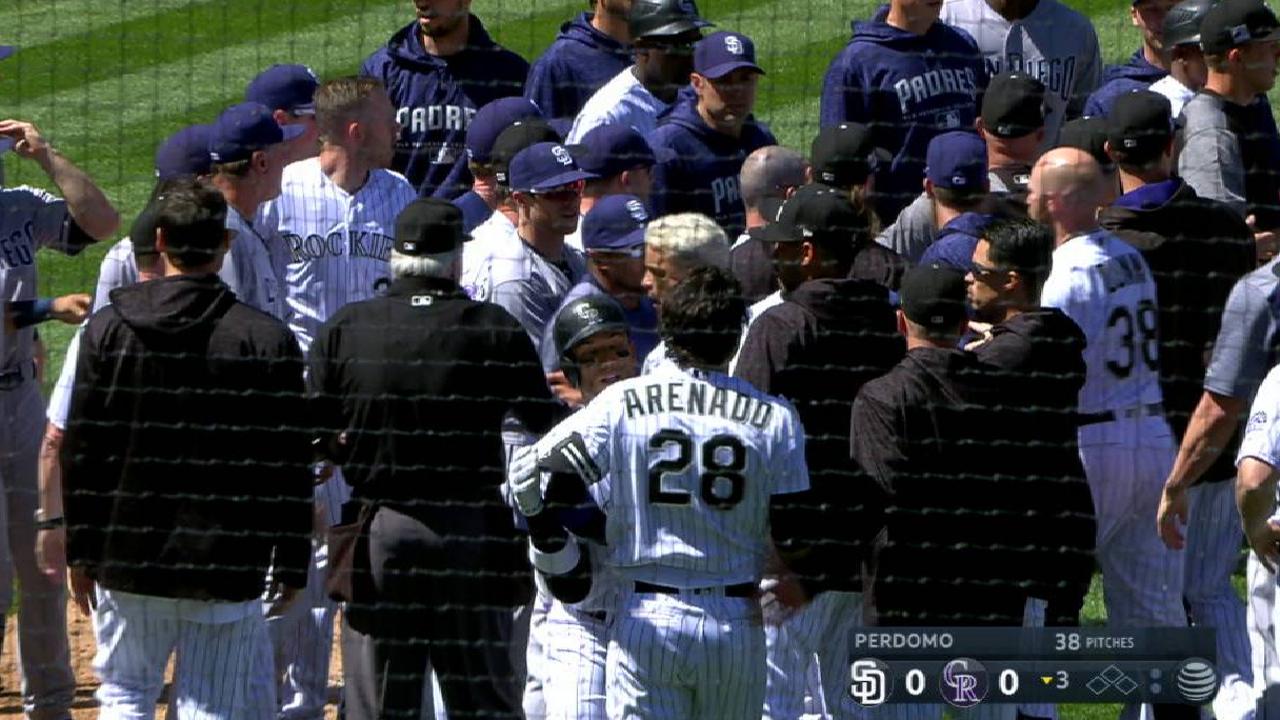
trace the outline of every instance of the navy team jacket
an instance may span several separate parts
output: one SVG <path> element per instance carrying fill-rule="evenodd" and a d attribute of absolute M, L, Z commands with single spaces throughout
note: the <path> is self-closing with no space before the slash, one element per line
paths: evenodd
<path fill-rule="evenodd" d="M 824 80 L 820 113 L 821 126 L 830 127 L 850 120 L 871 126 L 875 144 L 895 154 L 888 168 L 876 173 L 877 208 L 887 224 L 921 192 L 928 142 L 939 132 L 974 128 L 977 102 L 987 83 L 983 56 L 968 33 L 936 21 L 923 36 L 900 30 L 880 20 L 853 23 L 853 39 L 831 62 Z"/>
<path fill-rule="evenodd" d="M 631 49 L 591 26 L 592 13 L 583 12 L 573 20 L 562 25 L 558 37 L 535 62 L 529 73 L 525 87 L 525 96 L 536 104 L 548 118 L 572 120 L 597 90 L 631 64 Z"/>
<path fill-rule="evenodd" d="M 658 164 L 654 166 L 653 181 L 650 203 L 654 217 L 684 212 L 698 212 L 713 218 L 731 238 L 737 238 L 745 229 L 745 209 L 739 189 L 739 174 L 746 156 L 761 147 L 777 144 L 777 140 L 767 127 L 751 118 L 747 120 L 739 137 L 735 138 L 711 129 L 696 111 L 697 98 L 689 88 L 684 88 L 675 103 L 659 117 L 657 128 L 646 138 L 657 156 Z"/>
<path fill-rule="evenodd" d="M 394 34 L 386 46 L 373 53 L 363 64 L 361 74 L 380 79 L 386 86 L 402 129 L 397 142 L 393 169 L 405 175 L 422 196 L 434 196 L 451 199 L 466 191 L 473 182 L 466 165 L 465 136 L 468 125 L 478 108 L 495 99 L 521 94 L 529 66 L 523 58 L 493 41 L 478 18 L 472 14 L 466 50 L 450 56 L 440 57 L 425 52 L 416 20 Z"/>

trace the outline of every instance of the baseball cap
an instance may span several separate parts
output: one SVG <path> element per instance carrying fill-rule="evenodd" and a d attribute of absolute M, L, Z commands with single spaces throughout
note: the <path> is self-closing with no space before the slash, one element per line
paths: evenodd
<path fill-rule="evenodd" d="M 1162 43 L 1167 47 L 1192 44 L 1199 45 L 1201 38 L 1201 24 L 1208 11 L 1214 4 L 1214 0 L 1185 0 L 1168 11 L 1165 17 L 1162 27 Z"/>
<path fill-rule="evenodd" d="M 907 318 L 917 324 L 932 330 L 953 330 L 967 317 L 966 302 L 967 291 L 963 272 L 937 264 L 917 266 L 908 270 L 903 276 L 899 290 L 900 307 Z"/>
<path fill-rule="evenodd" d="M 134 257 L 146 257 L 158 254 L 155 243 L 155 237 L 157 225 L 153 203 L 148 203 L 139 213 L 130 228 L 128 236 L 132 245 Z"/>
<path fill-rule="evenodd" d="M 1104 168 L 1109 168 L 1115 165 L 1105 151 L 1105 144 L 1108 138 L 1107 120 L 1102 117 L 1082 117 L 1064 123 L 1060 131 L 1057 147 L 1067 147 L 1080 149 L 1086 151 Z"/>
<path fill-rule="evenodd" d="M 627 194 L 608 195 L 594 204 L 581 221 L 581 236 L 584 250 L 626 250 L 645 244 L 644 231 L 649 215 L 642 200 L 638 196 Z"/>
<path fill-rule="evenodd" d="M 246 90 L 245 99 L 250 102 L 257 102 L 273 110 L 283 110 L 298 115 L 315 115 L 314 95 L 319 85 L 319 80 L 315 73 L 307 66 L 295 64 L 276 64 L 261 73 L 250 82 Z"/>
<path fill-rule="evenodd" d="M 488 164 L 496 141 L 503 131 L 510 127 L 518 121 L 530 118 L 544 119 L 544 115 L 535 103 L 524 97 L 504 97 L 485 104 L 476 112 L 467 128 L 465 143 L 469 161 L 481 164 Z"/>
<path fill-rule="evenodd" d="M 694 72 L 713 80 L 718 79 L 739 68 L 749 68 L 761 74 L 766 72 L 756 64 L 755 46 L 752 40 L 744 34 L 727 31 L 720 31 L 704 37 L 695 45 L 693 62 Z"/>
<path fill-rule="evenodd" d="M 581 151 L 574 154 L 582 170 L 601 177 L 611 177 L 640 166 L 653 166 L 656 162 L 655 153 L 641 134 L 630 126 L 618 124 L 596 126 L 581 137 Z"/>
<path fill-rule="evenodd" d="M 814 177 L 818 182 L 835 187 L 847 188 L 863 184 L 879 164 L 891 161 L 892 156 L 888 151 L 873 144 L 871 129 L 859 123 L 842 123 L 821 130 L 811 144 L 811 163 Z"/>
<path fill-rule="evenodd" d="M 509 172 L 509 184 L 512 190 L 521 192 L 534 193 L 549 191 L 577 181 L 597 177 L 581 170 L 566 147 L 556 142 L 539 142 L 522 150 L 510 161 Z"/>
<path fill-rule="evenodd" d="M 245 102 L 230 107 L 222 113 L 212 127 L 208 150 L 213 163 L 229 163 L 247 159 L 256 151 L 296 138 L 307 131 L 301 124 L 282 126 L 276 123 L 269 108 L 259 103 Z"/>
<path fill-rule="evenodd" d="M 185 175 L 204 175 L 210 172 L 212 161 L 209 150 L 212 130 L 212 126 L 205 124 L 197 124 L 185 127 L 169 136 L 158 148 L 155 155 L 155 163 L 156 177 L 162 180 Z"/>
<path fill-rule="evenodd" d="M 989 184 L 986 145 L 976 133 L 965 131 L 950 131 L 936 136 L 929 142 L 926 153 L 926 176 L 935 187 L 967 192 L 983 192 Z"/>
<path fill-rule="evenodd" d="M 1026 136 L 1044 126 L 1045 114 L 1044 110 L 1045 88 L 1043 83 L 1027 74 L 1018 72 L 996 74 L 991 80 L 982 99 L 981 115 L 986 131 L 1000 138 L 1016 138 Z"/>
<path fill-rule="evenodd" d="M 541 118 L 528 118 L 516 122 L 500 132 L 490 151 L 490 162 L 494 169 L 497 182 L 504 185 L 508 185 L 508 167 L 513 158 L 521 151 L 537 143 L 543 142 L 560 143 L 562 139 L 561 135 L 553 129 L 547 121 Z"/>
<path fill-rule="evenodd" d="M 437 198 L 418 198 L 405 207 L 396 218 L 394 251 L 400 254 L 414 257 L 447 253 L 460 247 L 469 237 L 463 228 L 463 216 L 461 210 L 451 202 Z"/>
<path fill-rule="evenodd" d="M 1205 53 L 1217 55 L 1251 42 L 1273 39 L 1280 35 L 1280 21 L 1262 0 L 1222 0 L 1208 10 L 1201 22 L 1201 45 Z"/>
<path fill-rule="evenodd" d="M 852 245 L 858 235 L 869 230 L 868 216 L 856 209 L 847 194 L 817 183 L 798 188 L 794 195 L 783 202 L 772 223 L 767 224 L 761 236 L 767 241 L 781 243 L 810 242 L 819 245 Z"/>
<path fill-rule="evenodd" d="M 701 17 L 694 0 L 634 0 L 628 19 L 630 35 L 634 38 L 673 36 L 714 25 Z"/>
<path fill-rule="evenodd" d="M 8 58 L 15 54 L 17 50 L 16 46 L 0 46 L 0 61 Z"/>
<path fill-rule="evenodd" d="M 1160 94 L 1143 90 L 1123 94 L 1117 98 L 1108 117 L 1108 141 L 1113 150 L 1125 153 L 1126 162 L 1141 163 L 1160 157 L 1173 135 L 1174 130 L 1169 99 Z"/>

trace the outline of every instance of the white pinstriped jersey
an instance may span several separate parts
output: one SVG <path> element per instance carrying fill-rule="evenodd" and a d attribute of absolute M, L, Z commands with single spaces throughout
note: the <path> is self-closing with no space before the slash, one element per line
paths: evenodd
<path fill-rule="evenodd" d="M 809 489 L 802 425 L 793 407 L 784 400 L 760 392 L 746 382 L 715 372 L 687 371 L 674 365 L 610 386 L 588 406 L 564 421 L 560 436 L 570 438 L 550 448 L 551 441 L 539 442 L 539 455 L 557 453 L 577 469 L 587 483 L 590 494 L 607 515 L 606 542 L 610 560 L 623 578 L 681 587 L 708 587 L 759 581 L 770 546 L 769 511 L 771 496 Z"/>
<path fill-rule="evenodd" d="M 309 347 L 320 325 L 343 305 L 373 297 L 377 289 L 389 280 L 388 262 L 394 242 L 395 217 L 418 196 L 403 175 L 384 169 L 372 170 L 363 186 L 352 196 L 323 174 L 317 157 L 288 165 L 284 170 L 281 194 L 263 214 L 276 217 L 288 257 L 285 277 L 290 329 L 294 332 L 304 353 Z"/>
<path fill-rule="evenodd" d="M 1271 370 L 1262 383 L 1252 404 L 1236 460 L 1237 465 L 1246 458 L 1254 458 L 1275 468 L 1280 468 L 1280 366 Z"/>
<path fill-rule="evenodd" d="M 127 237 L 122 239 L 110 248 L 101 263 L 93 299 L 92 312 L 97 312 L 110 303 L 109 294 L 114 289 L 131 285 L 138 282 L 139 276 L 131 239 Z"/>
<path fill-rule="evenodd" d="M 1106 232 L 1099 230 L 1071 238 L 1054 250 L 1051 271 L 1042 290 L 1041 305 L 1060 309 L 1079 325 L 1087 339 L 1085 358 L 1087 368 L 1086 381 L 1080 393 L 1080 412 L 1088 413 L 1125 409 L 1162 402 L 1162 394 L 1159 382 L 1158 306 L 1155 285 L 1148 266 L 1141 254 L 1130 245 Z"/>
<path fill-rule="evenodd" d="M 69 216 L 65 201 L 43 190 L 25 186 L 10 188 L 0 188 L 0 301 L 6 302 L 35 300 L 37 295 L 36 251 L 42 247 L 51 247 L 65 251 L 69 250 L 66 245 Z M 35 327 L 31 326 L 17 330 L 7 336 L 0 350 L 0 370 L 8 370 L 32 359 Z"/>
<path fill-rule="evenodd" d="M 226 223 L 227 228 L 236 232 L 218 275 L 231 289 L 241 302 L 267 313 L 280 320 L 287 320 L 288 315 L 284 294 L 284 284 L 273 261 L 273 247 L 283 243 L 275 227 L 260 221 L 264 214 L 258 213 L 254 219 L 245 219 L 234 207 L 228 207 Z"/>

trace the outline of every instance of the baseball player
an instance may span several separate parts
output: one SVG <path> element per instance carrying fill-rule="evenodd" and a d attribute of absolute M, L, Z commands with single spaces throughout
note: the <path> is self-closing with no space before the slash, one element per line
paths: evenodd
<path fill-rule="evenodd" d="M 659 218 L 649 223 L 645 230 L 645 272 L 642 285 L 651 301 L 660 308 L 664 298 L 698 267 L 711 266 L 728 270 L 730 247 L 724 230 L 708 217 L 694 213 L 683 213 Z M 648 374 L 669 361 L 665 340 L 661 340 L 645 358 L 642 373 Z"/>
<path fill-rule="evenodd" d="M 765 683 L 764 640 L 755 593 L 769 549 L 770 530 L 776 536 L 789 526 L 774 514 L 776 497 L 808 490 L 803 431 L 793 407 L 722 373 L 736 347 L 745 306 L 737 283 L 726 269 L 707 267 L 694 270 L 667 297 L 661 308 L 662 332 L 675 361 L 652 374 L 612 384 L 588 406 L 562 423 L 536 446 L 540 466 L 551 472 L 546 498 L 572 497 L 569 487 L 588 494 L 597 514 L 602 509 L 606 559 L 618 574 L 621 599 L 611 632 L 606 672 L 608 717 L 693 718 L 759 718 Z M 580 535 L 599 531 L 597 516 L 572 506 L 559 514 L 567 529 Z"/>
<path fill-rule="evenodd" d="M 853 39 L 832 61 L 823 80 L 820 117 L 823 128 L 849 121 L 870 126 L 873 146 L 897 149 L 892 161 L 876 172 L 876 209 L 885 224 L 892 223 L 899 213 L 919 192 L 924 174 L 924 155 L 930 139 L 939 132 L 973 127 L 977 112 L 977 99 L 987 82 L 979 50 L 969 36 L 938 21 L 938 4 L 896 1 L 870 21 L 853 23 Z"/>
<path fill-rule="evenodd" d="M 538 630 L 541 647 L 536 656 L 530 651 L 529 672 L 540 676 L 547 720 L 603 720 L 606 716 L 606 656 L 609 626 L 617 605 L 617 583 L 604 561 L 602 546 L 584 541 L 578 551 L 590 559 L 590 572 L 578 585 L 587 585 L 587 590 L 560 587 L 565 582 L 563 565 L 542 564 L 537 520 L 530 520 L 532 555 L 538 574 L 540 596 L 552 596 L 545 620 Z M 615 300 L 601 294 L 573 299 L 559 311 L 552 326 L 559 362 L 569 383 L 580 392 L 584 406 L 612 384 L 636 376 L 638 368 L 625 313 Z M 530 447 L 516 454 L 509 469 L 510 485 L 519 510 L 527 516 L 536 516 L 542 507 L 535 452 Z"/>
<path fill-rule="evenodd" d="M 590 97 L 602 86 L 630 65 L 631 58 L 628 19 L 632 4 L 630 0 L 592 0 L 592 12 L 580 12 L 573 20 L 562 25 L 558 37 L 532 65 L 525 86 L 524 95 L 538 106 L 547 117 L 565 122 L 565 130 Z"/>
<path fill-rule="evenodd" d="M 988 76 L 1009 71 L 1024 71 L 1046 85 L 1045 147 L 1054 147 L 1061 126 L 1065 121 L 1079 116 L 1088 96 L 1099 85 L 1102 67 L 1096 30 L 1088 18 L 1057 0 L 1032 0 L 1002 3 L 999 11 L 986 0 L 945 0 L 940 17 L 941 21 L 967 33 L 974 39 L 985 60 Z"/>
<path fill-rule="evenodd" d="M 1109 65 L 1104 70 L 1100 86 L 1090 95 L 1085 105 L 1084 114 L 1088 116 L 1108 116 L 1116 99 L 1122 95 L 1137 90 L 1144 90 L 1167 75 L 1171 64 L 1171 46 L 1166 45 L 1163 35 L 1166 16 L 1179 0 L 1133 0 L 1129 13 L 1132 25 L 1142 32 L 1142 44 L 1124 65 Z"/>
<path fill-rule="evenodd" d="M 12 330 L 5 329 L 0 360 L 0 414 L 11 419 L 0 433 L 0 444 L 9 458 L 0 477 L 5 499 L 5 528 L 0 534 L 0 606 L 11 604 L 15 575 L 19 581 L 19 655 L 24 709 L 31 718 L 66 718 L 75 690 L 66 635 L 64 585 L 47 579 L 38 569 L 35 556 L 36 523 L 58 521 L 54 516 L 37 516 L 37 458 L 43 427 L 43 405 L 33 357 L 34 325 Z M 0 120 L 0 137 L 12 142 L 14 156 L 37 162 L 64 198 L 27 186 L 0 189 L 0 300 L 12 303 L 36 299 L 36 251 L 43 246 L 73 255 L 92 242 L 110 237 L 119 224 L 119 215 L 104 194 L 89 177 L 51 146 L 34 125 L 19 120 Z"/>
<path fill-rule="evenodd" d="M 347 77 L 325 82 L 316 92 L 316 120 L 320 130 L 320 155 L 285 167 L 279 197 L 268 204 L 288 253 L 285 281 L 290 326 L 305 353 L 321 324 L 342 305 L 372 297 L 389 276 L 388 264 L 397 214 L 417 196 L 404 177 L 386 168 L 392 163 L 397 128 L 394 109 L 380 83 L 375 79 Z M 326 696 L 335 604 L 326 597 L 323 587 L 326 547 L 318 541 L 306 592 L 281 619 L 269 624 L 279 663 L 289 663 L 281 693 L 282 717 L 321 718 Z M 335 522 L 350 492 L 338 471 L 315 490 L 320 523 L 327 527 Z"/>
<path fill-rule="evenodd" d="M 246 89 L 245 100 L 263 105 L 272 111 L 272 118 L 282 127 L 296 125 L 303 129 L 289 144 L 286 159 L 286 164 L 314 157 L 319 151 L 318 138 L 319 130 L 315 120 L 314 94 L 320 83 L 314 72 L 308 66 L 293 64 L 277 64 L 263 71 L 250 82 Z"/>
<path fill-rule="evenodd" d="M 390 96 L 401 131 L 394 149 L 393 168 L 405 174 L 421 196 L 457 197 L 471 185 L 464 145 L 466 129 L 477 109 L 497 98 L 521 94 L 529 68 L 528 62 L 515 53 L 495 43 L 478 17 L 470 13 L 471 0 L 415 0 L 416 19 L 391 37 L 386 46 L 376 51 L 364 63 L 359 74 L 381 80 Z"/>
<path fill-rule="evenodd" d="M 1174 439 L 1164 416 L 1159 374 L 1158 311 L 1154 281 L 1146 261 L 1132 246 L 1098 227 L 1096 214 L 1105 192 L 1097 163 L 1085 151 L 1062 147 L 1045 154 L 1033 168 L 1028 199 L 1031 216 L 1053 229 L 1056 246 L 1051 271 L 1042 289 L 1041 305 L 1060 309 L 1080 326 L 1086 336 L 1086 378 L 1080 393 L 1079 447 L 1097 516 L 1097 557 L 1101 570 L 1109 625 L 1117 627 L 1184 627 L 1188 621 L 1181 601 L 1185 563 L 1181 554 L 1165 547 L 1151 525 L 1174 455 Z"/>

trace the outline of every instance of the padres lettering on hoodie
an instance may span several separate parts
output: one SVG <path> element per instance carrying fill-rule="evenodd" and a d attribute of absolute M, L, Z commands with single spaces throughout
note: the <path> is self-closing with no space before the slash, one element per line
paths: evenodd
<path fill-rule="evenodd" d="M 470 187 L 472 179 L 466 165 L 465 134 L 471 120 L 478 108 L 498 98 L 521 94 L 529 66 L 524 59 L 494 42 L 476 16 L 472 15 L 466 49 L 453 55 L 442 57 L 429 54 L 424 47 L 416 20 L 394 34 L 386 46 L 373 53 L 363 64 L 361 74 L 381 80 L 386 87 L 402 129 L 397 141 L 393 169 L 405 175 L 421 196 L 458 197 Z"/>
<path fill-rule="evenodd" d="M 987 82 L 981 54 L 974 42 L 966 33 L 937 22 L 922 36 L 888 25 L 883 10 L 874 21 L 853 23 L 853 39 L 831 62 L 824 80 L 821 104 L 821 124 L 826 128 L 849 120 L 871 126 L 876 145 L 896 153 L 889 167 L 876 173 L 878 208 L 882 217 L 890 222 L 920 192 L 928 143 L 939 132 L 973 127 L 978 99 Z"/>

